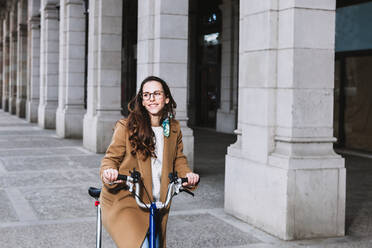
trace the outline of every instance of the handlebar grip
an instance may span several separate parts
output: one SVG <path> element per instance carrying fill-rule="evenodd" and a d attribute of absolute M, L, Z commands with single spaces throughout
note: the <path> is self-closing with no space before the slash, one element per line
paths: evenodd
<path fill-rule="evenodd" d="M 185 183 L 186 182 L 187 183 L 188 182 L 188 178 L 181 178 L 181 183 Z"/>
<path fill-rule="evenodd" d="M 126 181 L 127 179 L 127 175 L 125 175 L 119 174 L 116 180 L 121 180 Z"/>

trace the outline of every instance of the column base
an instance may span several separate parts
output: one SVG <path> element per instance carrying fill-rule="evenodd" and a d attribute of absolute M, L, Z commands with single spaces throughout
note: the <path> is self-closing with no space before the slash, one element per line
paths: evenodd
<path fill-rule="evenodd" d="M 55 129 L 56 121 L 56 115 L 57 103 L 55 102 L 48 102 L 47 104 L 43 105 L 39 105 L 38 112 L 38 124 L 41 128 L 48 129 Z"/>
<path fill-rule="evenodd" d="M 97 115 L 85 114 L 83 122 L 83 146 L 89 150 L 93 152 L 100 153 L 105 153 L 111 141 L 115 124 L 119 119 L 124 118 L 122 117 L 119 110 L 114 112 L 105 111 L 106 113 L 102 113 L 103 111 L 99 111 Z"/>
<path fill-rule="evenodd" d="M 39 99 L 34 100 L 28 101 L 27 100 L 26 107 L 26 120 L 29 122 L 33 123 L 37 123 L 38 121 L 38 111 Z"/>
<path fill-rule="evenodd" d="M 236 128 L 236 111 L 232 111 L 226 112 L 220 109 L 217 110 L 216 125 L 216 131 L 219 132 L 232 134 L 233 132 Z"/>
<path fill-rule="evenodd" d="M 26 104 L 26 99 L 17 99 L 16 102 L 16 115 L 21 118 L 25 118 Z"/>
<path fill-rule="evenodd" d="M 3 111 L 8 112 L 9 110 L 9 102 L 8 98 L 6 98 L 2 100 L 2 103 Z"/>
<path fill-rule="evenodd" d="M 83 137 L 83 121 L 85 112 L 84 106 L 66 106 L 64 109 L 58 108 L 56 114 L 56 132 L 59 137 L 64 138 L 76 138 L 78 139 Z"/>
<path fill-rule="evenodd" d="M 12 97 L 10 97 L 9 100 L 9 113 L 13 115 L 17 114 L 16 113 L 16 98 Z"/>
<path fill-rule="evenodd" d="M 263 164 L 247 159 L 240 155 L 230 147 L 229 152 L 226 156 L 225 189 L 225 211 L 259 228 L 284 240 L 288 240 L 344 236 L 345 217 L 346 170 L 344 166 L 344 160 L 338 156 L 320 157 L 308 159 L 304 158 L 296 159 L 279 155 L 271 155 L 269 164 Z M 278 158 L 281 163 L 302 164 L 306 160 L 313 165 L 311 169 L 307 168 L 277 166 Z"/>

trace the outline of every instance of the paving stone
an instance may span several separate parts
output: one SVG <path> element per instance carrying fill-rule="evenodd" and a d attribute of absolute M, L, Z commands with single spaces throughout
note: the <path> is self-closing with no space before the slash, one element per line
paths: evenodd
<path fill-rule="evenodd" d="M 15 211 L 14 211 L 13 207 L 10 202 L 5 191 L 4 190 L 0 190 L 0 197 L 1 201 L 0 208 L 0 222 L 8 222 L 17 221 L 18 219 Z"/>
<path fill-rule="evenodd" d="M 259 243 L 260 241 L 246 233 L 208 214 L 199 214 L 197 215 L 192 215 L 170 216 L 169 219 L 167 231 L 167 247 L 181 247 L 185 248 L 204 247 L 220 247 L 236 245 L 245 245 L 253 243 Z"/>
<path fill-rule="evenodd" d="M 200 184 L 197 190 L 194 192 L 195 196 L 193 197 L 186 193 L 181 193 L 173 198 L 172 203 L 172 210 L 179 210 L 198 209 L 205 208 L 203 209 L 214 208 L 223 208 L 224 204 L 224 197 L 223 193 L 224 189 L 224 178 L 223 174 L 218 176 L 206 176 L 202 177 Z"/>
<path fill-rule="evenodd" d="M 4 149 L 0 150 L 0 157 L 4 157 L 23 156 L 36 156 L 55 155 L 60 155 L 64 154 L 68 155 L 77 154 L 83 154 L 85 153 L 81 149 L 73 147 L 69 147 L 51 148 L 47 147 L 45 148 L 41 148 L 37 149 L 33 148 L 11 149 Z"/>
<path fill-rule="evenodd" d="M 0 248 L 41 248 L 43 247 L 48 248 L 50 247 L 57 248 L 75 247 L 78 248 L 88 248 L 95 247 L 95 222 L 85 222 L 83 223 L 69 223 L 65 224 L 63 223 L 44 225 L 21 226 L 2 228 L 0 228 Z M 114 248 L 116 247 L 107 233 L 103 231 L 103 247 L 108 248 Z"/>
<path fill-rule="evenodd" d="M 68 140 L 57 138 L 54 130 L 44 130 L 35 125 L 0 111 L 0 196 L 3 201 L 0 207 L 0 247 L 94 247 L 95 237 L 95 215 L 94 200 L 87 195 L 88 186 L 99 186 L 98 171 L 103 154 L 93 154 L 81 147 L 81 140 Z M 223 209 L 224 197 L 224 170 L 226 147 L 236 141 L 233 135 L 223 134 L 204 129 L 195 129 L 195 169 L 201 176 L 201 181 L 194 198 L 184 193 L 174 198 L 168 229 L 168 247 L 181 247 L 286 248 L 308 247 L 317 248 L 372 247 L 372 174 L 371 159 L 345 155 L 347 171 L 346 225 L 347 237 L 286 242 L 279 240 L 252 227 L 248 229 L 241 226 L 250 226 L 228 215 L 216 215 L 216 209 Z M 4 190 L 14 189 L 19 191 L 37 217 L 36 221 L 25 222 L 19 221 L 16 213 Z M 104 247 L 115 247 L 110 238 L 105 234 Z"/>
<path fill-rule="evenodd" d="M 41 137 L 43 138 L 35 137 L 27 138 L 23 137 L 17 138 L 14 137 L 6 139 L 1 139 L 0 142 L 0 149 L 20 148 L 35 147 L 33 148 L 52 147 L 73 146 L 82 146 L 82 144 L 81 140 L 67 140 L 57 139 L 53 137 Z"/>
<path fill-rule="evenodd" d="M 39 136 L 51 135 L 55 134 L 55 130 L 53 133 L 53 130 L 43 130 L 36 128 L 31 128 L 33 129 L 26 130 L 22 129 L 16 130 L 0 130 L 0 138 L 3 136 Z"/>
<path fill-rule="evenodd" d="M 0 162 L 5 169 L 10 172 L 22 172 L 32 170 L 32 171 L 41 170 L 60 170 L 83 169 L 96 169 L 98 174 L 101 158 L 102 160 L 103 155 L 99 154 L 98 155 L 94 154 L 90 155 L 82 154 L 78 154 L 74 156 L 64 155 L 59 155 L 47 157 L 43 156 L 37 157 L 16 157 L 0 158 Z"/>
<path fill-rule="evenodd" d="M 26 199 L 34 210 L 40 220 L 49 220 L 68 219 L 90 217 L 94 217 L 96 214 L 94 204 L 94 200 L 88 194 L 88 185 L 82 185 L 78 186 L 52 187 L 39 188 L 37 189 L 25 189 L 21 190 Z"/>
<path fill-rule="evenodd" d="M 99 177 L 97 171 L 90 169 L 91 170 L 69 171 L 48 171 L 42 172 L 38 171 L 34 172 L 15 173 L 8 174 L 4 176 L 0 177 L 0 187 L 6 188 L 7 187 L 42 187 L 64 185 L 69 185 L 87 183 L 98 183 Z"/>
<path fill-rule="evenodd" d="M 12 121 L 0 121 L 0 127 L 12 127 L 14 126 L 14 122 Z M 30 127 L 30 124 L 25 122 L 23 123 L 17 123 L 17 127 L 21 127 L 20 126 L 28 128 Z"/>

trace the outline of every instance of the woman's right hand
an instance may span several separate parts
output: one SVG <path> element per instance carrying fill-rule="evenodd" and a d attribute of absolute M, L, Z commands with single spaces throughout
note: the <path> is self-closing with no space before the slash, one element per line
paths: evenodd
<path fill-rule="evenodd" d="M 121 181 L 116 181 L 116 180 L 118 176 L 118 170 L 110 168 L 109 169 L 105 169 L 102 174 L 102 178 L 103 182 L 107 184 L 115 182 L 119 183 L 122 181 L 120 180 Z"/>

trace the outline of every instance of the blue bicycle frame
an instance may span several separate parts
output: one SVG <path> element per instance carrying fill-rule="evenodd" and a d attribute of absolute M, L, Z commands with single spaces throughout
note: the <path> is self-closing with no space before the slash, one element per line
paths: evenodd
<path fill-rule="evenodd" d="M 134 170 L 131 174 L 131 176 L 122 175 L 118 174 L 117 180 L 125 181 L 126 185 L 129 187 L 129 191 L 133 193 L 135 187 L 134 197 L 135 195 L 136 202 L 139 207 L 148 209 L 150 213 L 149 216 L 149 242 L 150 248 L 156 248 L 156 215 L 158 211 L 164 208 L 167 208 L 173 196 L 177 194 L 182 191 L 186 192 L 194 196 L 194 194 L 187 189 L 182 187 L 182 183 L 187 182 L 187 178 L 178 178 L 177 173 L 170 173 L 169 176 L 170 182 L 168 186 L 167 196 L 165 202 L 152 202 L 149 204 L 145 204 L 140 197 L 140 193 L 141 187 L 139 181 L 141 180 L 141 176 L 139 172 Z"/>
<path fill-rule="evenodd" d="M 150 209 L 149 232 L 149 238 L 150 248 L 155 248 L 156 244 L 156 229 L 155 224 L 156 226 L 155 219 L 155 215 L 157 208 L 155 203 L 151 203 Z"/>

